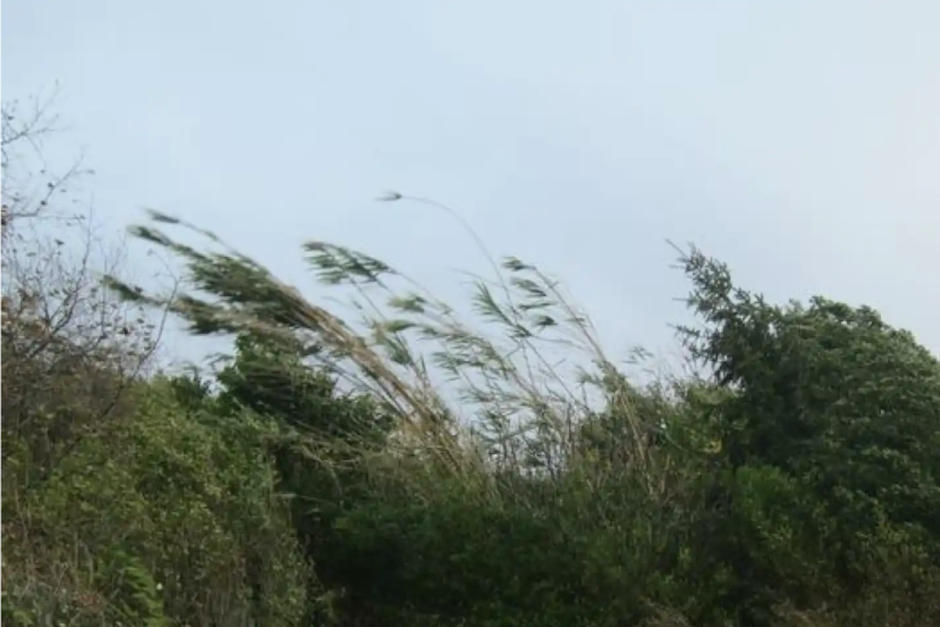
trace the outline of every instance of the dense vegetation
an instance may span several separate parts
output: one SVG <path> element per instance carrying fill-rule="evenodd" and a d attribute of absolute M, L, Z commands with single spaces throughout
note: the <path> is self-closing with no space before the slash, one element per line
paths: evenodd
<path fill-rule="evenodd" d="M 158 295 L 119 280 L 112 269 L 99 281 L 86 254 L 72 258 L 47 230 L 30 232 L 29 195 L 13 196 L 6 186 L 3 273 L 3 617 L 11 625 L 940 625 L 940 363 L 907 332 L 889 327 L 876 312 L 823 299 L 777 306 L 734 286 L 726 267 L 693 249 L 679 252 L 699 326 L 679 330 L 700 375 L 633 382 L 604 353 L 588 322 L 547 275 L 516 258 L 505 259 L 492 279 L 478 279 L 471 300 L 481 325 L 466 324 L 457 312 L 375 258 L 321 242 L 309 242 L 304 253 L 321 281 L 352 299 L 348 316 L 324 308 L 320 295 L 309 300 L 207 232 L 200 250 L 158 230 L 195 228 L 161 213 L 134 234 L 173 253 L 187 268 L 187 287 Z M 197 334 L 232 334 L 235 354 L 212 373 L 161 374 L 149 366 L 167 315 L 182 316 Z"/>

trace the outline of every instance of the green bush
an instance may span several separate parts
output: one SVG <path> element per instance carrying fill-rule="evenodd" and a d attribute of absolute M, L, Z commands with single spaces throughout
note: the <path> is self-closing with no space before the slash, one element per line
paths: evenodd
<path fill-rule="evenodd" d="M 287 506 L 274 491 L 276 479 L 266 450 L 276 431 L 271 422 L 249 413 L 219 415 L 205 409 L 193 410 L 182 407 L 166 382 L 155 382 L 135 390 L 135 414 L 82 442 L 42 484 L 30 490 L 16 512 L 25 534 L 16 538 L 16 548 L 6 554 L 4 611 L 10 616 L 33 616 L 39 625 L 52 616 L 74 614 L 88 617 L 85 624 L 117 624 L 141 624 L 163 620 L 179 625 L 295 624 L 308 608 L 307 588 L 311 573 L 291 531 Z M 58 607 L 47 591 L 58 585 L 57 594 L 69 607 Z M 40 615 L 28 609 L 45 603 L 48 607 Z M 23 567 L 35 564 L 33 573 Z"/>
<path fill-rule="evenodd" d="M 24 374 L 43 372 L 42 363 L 30 358 L 34 315 L 27 311 L 3 338 L 19 360 L 3 371 L 14 378 L 15 421 L 4 427 L 3 618 L 15 624 L 460 626 L 875 625 L 940 625 L 940 364 L 908 334 L 887 326 L 875 312 L 821 299 L 779 308 L 733 285 L 726 267 L 693 251 L 681 259 L 694 286 L 689 301 L 704 324 L 682 333 L 705 375 L 640 387 L 605 357 L 586 320 L 562 298 L 555 282 L 519 259 L 507 259 L 496 284 L 476 281 L 473 305 L 502 335 L 494 339 L 459 322 L 450 308 L 426 295 L 393 293 L 388 285 L 402 276 L 372 257 L 316 241 L 305 245 L 311 261 L 326 284 L 344 283 L 358 294 L 359 311 L 380 311 L 359 331 L 234 252 L 205 255 L 142 226 L 135 233 L 180 255 L 206 300 L 183 294 L 170 303 L 112 280 L 109 286 L 144 304 L 161 304 L 187 318 L 196 333 L 236 332 L 236 354 L 215 379 L 132 377 L 119 412 L 85 411 L 94 399 L 69 395 L 87 371 L 112 378 L 117 369 L 86 362 L 58 387 L 54 376 L 33 390 Z M 569 380 L 547 359 L 560 345 L 590 363 Z M 473 419 L 461 423 L 440 382 L 451 382 Z M 386 296 L 394 317 L 384 315 L 366 286 Z M 65 337 L 53 356 L 72 358 L 72 346 Z M 427 360 L 408 340 L 433 343 Z M 177 219 L 155 213 L 157 223 L 180 225 Z"/>

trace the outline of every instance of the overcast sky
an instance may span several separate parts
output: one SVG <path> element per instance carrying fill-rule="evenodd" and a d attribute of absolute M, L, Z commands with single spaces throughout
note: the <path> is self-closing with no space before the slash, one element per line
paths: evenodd
<path fill-rule="evenodd" d="M 686 319 L 678 298 L 688 291 L 665 239 L 693 243 L 730 264 L 738 283 L 778 301 L 818 294 L 879 309 L 891 324 L 910 329 L 937 354 L 940 346 L 940 2 L 890 1 L 520 1 L 206 1 L 4 0 L 2 19 L 2 99 L 25 98 L 61 84 L 56 110 L 70 127 L 55 150 L 86 149 L 86 163 L 98 172 L 89 184 L 97 215 L 117 232 L 149 206 L 185 216 L 216 231 L 314 295 L 316 288 L 301 264 L 299 244 L 309 237 L 346 244 L 383 258 L 447 296 L 457 293 L 455 267 L 486 272 L 486 262 L 454 219 L 419 205 L 374 203 L 372 198 L 388 188 L 435 198 L 462 212 L 496 254 L 515 254 L 558 275 L 592 316 L 614 354 L 637 342 L 659 352 L 675 346 L 670 323 Z"/>

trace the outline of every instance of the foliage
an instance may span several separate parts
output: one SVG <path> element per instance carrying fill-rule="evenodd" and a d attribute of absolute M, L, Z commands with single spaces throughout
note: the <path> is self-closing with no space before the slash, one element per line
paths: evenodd
<path fill-rule="evenodd" d="M 212 377 L 160 377 L 136 370 L 122 380 L 120 409 L 90 418 L 96 399 L 78 395 L 60 369 L 34 391 L 26 383 L 48 363 L 28 347 L 30 315 L 4 316 L 4 358 L 10 349 L 14 420 L 4 429 L 4 583 L 4 618 L 20 625 L 70 619 L 77 624 L 440 625 L 915 625 L 940 623 L 940 484 L 940 364 L 908 334 L 888 326 L 874 311 L 819 298 L 780 307 L 734 285 L 726 267 L 693 249 L 680 255 L 693 289 L 687 301 L 703 324 L 680 331 L 706 375 L 637 385 L 605 355 L 591 325 L 549 276 L 516 258 L 494 262 L 495 277 L 474 279 L 470 303 L 482 324 L 476 327 L 411 280 L 377 259 L 340 246 L 310 241 L 303 250 L 325 287 L 349 294 L 356 319 L 302 295 L 212 234 L 170 216 L 154 213 L 160 227 L 184 227 L 210 240 L 201 251 L 146 225 L 134 234 L 179 256 L 189 273 L 189 290 L 159 296 L 110 276 L 105 284 L 132 304 L 179 313 L 196 333 L 235 334 L 235 355 Z M 117 381 L 129 344 L 86 363 L 80 376 Z M 56 359 L 81 345 L 81 332 L 62 334 Z M 56 429 L 30 417 L 50 407 L 60 408 Z"/>
<path fill-rule="evenodd" d="M 306 608 L 307 565 L 292 537 L 285 503 L 274 492 L 275 476 L 267 460 L 269 440 L 277 437 L 275 428 L 267 420 L 245 413 L 230 416 L 214 415 L 208 408 L 195 411 L 182 408 L 165 382 L 155 382 L 135 392 L 135 416 L 83 441 L 42 484 L 30 490 L 16 509 L 23 531 L 11 531 L 6 559 L 13 568 L 5 582 L 6 606 L 41 601 L 59 576 L 68 607 L 51 602 L 34 616 L 86 616 L 86 621 L 135 623 L 165 616 L 173 624 L 294 624 Z M 18 570 L 31 562 L 39 564 L 34 573 Z M 53 565 L 64 573 L 46 572 Z"/>
<path fill-rule="evenodd" d="M 761 297 L 733 287 L 726 267 L 694 250 L 682 260 L 694 286 L 689 302 L 705 322 L 704 329 L 683 329 L 692 355 L 710 365 L 721 385 L 734 392 L 711 410 L 734 481 L 727 496 L 740 520 L 730 519 L 728 533 L 742 529 L 757 535 L 737 549 L 738 571 L 757 569 L 751 584 L 806 602 L 819 595 L 821 582 L 857 593 L 858 588 L 882 588 L 886 565 L 877 546 L 896 541 L 906 545 L 905 562 L 916 555 L 903 576 L 911 590 L 925 585 L 935 593 L 940 533 L 936 512 L 940 510 L 940 448 L 940 363 L 907 332 L 892 329 L 868 307 L 853 308 L 818 296 L 807 307 L 795 302 L 786 307 L 769 306 Z M 921 618 L 937 615 L 938 605 L 932 601 L 920 603 Z"/>

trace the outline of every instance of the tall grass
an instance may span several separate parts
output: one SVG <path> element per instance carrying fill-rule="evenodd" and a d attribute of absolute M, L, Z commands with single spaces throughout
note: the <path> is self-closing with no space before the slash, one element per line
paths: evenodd
<path fill-rule="evenodd" d="M 416 281 L 382 261 L 341 245 L 312 240 L 303 245 L 304 259 L 325 288 L 345 288 L 355 320 L 337 310 L 328 295 L 309 299 L 212 233 L 180 219 L 158 212 L 150 212 L 151 224 L 131 227 L 135 236 L 179 255 L 185 263 L 192 290 L 172 297 L 149 293 L 109 276 L 109 285 L 129 299 L 169 308 L 188 320 L 192 332 L 200 334 L 252 332 L 301 343 L 312 363 L 333 374 L 352 391 L 372 395 L 399 419 L 395 441 L 402 447 L 434 457 L 449 473 L 490 476 L 492 470 L 556 477 L 579 454 L 581 425 L 605 412 L 616 415 L 630 434 L 620 462 L 650 496 L 663 489 L 663 471 L 670 461 L 653 456 L 651 442 L 662 435 L 663 417 L 644 415 L 635 408 L 637 392 L 603 349 L 589 317 L 574 305 L 559 283 L 540 269 L 513 256 L 496 261 L 469 224 L 450 208 L 430 200 L 390 194 L 382 200 L 425 202 L 455 217 L 467 229 L 490 263 L 493 277 L 474 276 L 469 287 L 474 317 L 467 321 Z M 201 252 L 164 232 L 163 228 L 177 228 L 206 240 L 216 252 Z"/>

